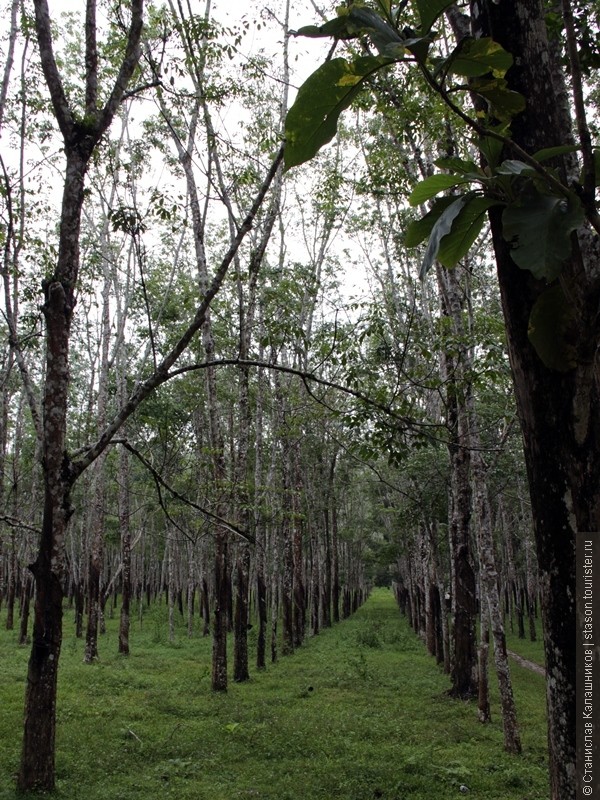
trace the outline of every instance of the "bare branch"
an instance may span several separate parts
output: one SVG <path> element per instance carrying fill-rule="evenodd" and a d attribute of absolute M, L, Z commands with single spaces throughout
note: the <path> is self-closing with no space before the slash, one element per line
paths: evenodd
<path fill-rule="evenodd" d="M 34 0 L 36 28 L 41 64 L 50 93 L 52 103 L 59 126 L 65 140 L 70 139 L 75 128 L 75 122 L 67 99 L 54 56 L 49 13 L 47 0 Z"/>
<path fill-rule="evenodd" d="M 7 515 L 0 515 L 0 521 L 4 523 L 10 527 L 23 529 L 36 534 L 39 535 L 40 529 L 27 524 L 15 517 Z"/>
<path fill-rule="evenodd" d="M 98 60 L 96 26 L 96 0 L 87 0 L 86 5 L 85 35 L 86 43 L 85 57 L 86 77 L 85 115 L 89 118 L 95 118 L 97 110 L 98 78 Z"/>
<path fill-rule="evenodd" d="M 236 255 L 243 240 L 250 230 L 283 158 L 284 145 L 282 144 L 277 155 L 270 168 L 252 206 L 217 271 L 208 290 L 202 300 L 191 323 L 171 350 L 163 359 L 156 369 L 146 380 L 139 384 L 127 402 L 108 425 L 98 440 L 81 459 L 71 464 L 71 476 L 73 481 L 103 452 L 124 423 L 153 391 L 172 377 L 170 370 L 180 356 L 184 352 L 203 325 L 212 301 L 219 291 L 227 273 L 229 266 Z"/>
<path fill-rule="evenodd" d="M 289 366 L 256 360 L 234 358 L 232 359 L 223 359 L 184 366 L 168 373 L 168 379 L 190 372 L 217 366 L 243 366 L 264 368 L 296 376 L 302 380 L 308 391 L 308 384 L 312 383 L 341 392 L 357 399 L 369 406 L 384 413 L 394 419 L 407 429 L 412 428 L 440 428 L 439 424 L 423 422 L 396 413 L 390 405 L 376 401 L 363 392 L 318 376 L 313 372 L 302 370 Z"/>
<path fill-rule="evenodd" d="M 252 535 L 230 522 L 215 514 L 190 500 L 169 485 L 156 469 L 152 465 L 138 450 L 127 441 L 121 441 L 122 446 L 132 453 L 151 474 L 158 486 L 162 487 L 170 493 L 174 498 L 197 511 L 226 530 L 239 536 L 250 543 L 255 544 L 255 539 Z"/>
<path fill-rule="evenodd" d="M 589 215 L 593 214 L 598 220 L 598 213 L 595 202 L 595 164 L 591 137 L 586 117 L 581 68 L 575 30 L 572 6 L 570 0 L 562 0 L 562 8 L 569 59 L 569 70 L 571 75 L 574 107 L 577 127 L 582 154 L 584 173 L 582 192 L 582 201 Z M 593 226 L 600 232 L 597 224 Z"/>
<path fill-rule="evenodd" d="M 129 83 L 139 62 L 141 37 L 143 24 L 143 0 L 132 0 L 131 7 L 131 20 L 125 54 L 111 94 L 100 116 L 97 132 L 100 136 L 108 128 L 123 98 Z"/>

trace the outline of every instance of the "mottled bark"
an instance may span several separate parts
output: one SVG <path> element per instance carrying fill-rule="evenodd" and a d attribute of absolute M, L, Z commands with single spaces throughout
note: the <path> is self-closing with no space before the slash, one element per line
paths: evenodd
<path fill-rule="evenodd" d="M 560 281 L 570 306 L 572 323 L 570 338 L 578 364 L 564 373 L 545 367 L 528 340 L 527 331 L 532 307 L 547 285 L 513 264 L 509 244 L 503 239 L 500 213 L 491 213 L 493 239 L 517 403 L 522 428 L 538 558 L 546 655 L 551 793 L 554 800 L 568 800 L 575 797 L 575 642 L 573 636 L 575 621 L 575 537 L 584 531 L 597 533 L 600 528 L 600 401 L 595 371 L 599 336 L 596 320 L 600 293 L 599 240 L 579 231 L 572 259 L 564 266 Z M 539 0 L 515 0 L 498 5 L 480 0 L 471 4 L 475 34 L 491 36 L 516 56 L 515 66 L 507 73 L 510 87 L 522 93 L 528 102 L 525 111 L 512 122 L 512 138 L 529 152 L 571 141 L 571 134 L 556 111 L 542 4 Z"/>
<path fill-rule="evenodd" d="M 123 655 L 129 655 L 130 651 L 129 639 L 130 627 L 130 613 L 132 590 L 131 559 L 130 494 L 129 455 L 125 447 L 120 447 L 119 452 L 119 503 L 118 507 L 122 565 L 121 582 L 121 606 L 119 624 L 119 631 L 118 652 Z"/>
<path fill-rule="evenodd" d="M 44 483 L 43 519 L 37 559 L 30 567 L 36 583 L 32 645 L 27 678 L 23 746 L 17 783 L 20 791 L 53 790 L 55 783 L 55 742 L 57 674 L 62 638 L 62 606 L 65 563 L 65 536 L 71 512 L 70 495 L 74 477 L 66 450 L 69 378 L 69 341 L 79 266 L 79 238 L 84 191 L 84 179 L 93 151 L 112 120 L 138 62 L 143 2 L 134 0 L 127 45 L 117 78 L 105 106 L 85 116 L 85 123 L 78 122 L 76 113 L 70 108 L 54 56 L 49 12 L 46 0 L 35 0 L 36 31 L 41 63 L 58 125 L 63 136 L 66 162 L 59 232 L 59 245 L 55 271 L 43 283 L 45 301 L 43 307 L 46 330 L 46 364 L 43 392 L 42 460 Z"/>
<path fill-rule="evenodd" d="M 489 645 L 490 641 L 489 622 L 489 616 L 483 608 L 480 623 L 480 635 L 478 653 L 478 718 L 481 723 L 486 723 L 491 722 L 491 714 L 489 694 Z"/>
<path fill-rule="evenodd" d="M 437 274 L 442 304 L 442 312 L 454 334 L 452 347 L 445 350 L 442 355 L 446 397 L 446 423 L 448 431 L 448 449 L 450 461 L 450 485 L 449 536 L 452 566 L 452 603 L 453 613 L 451 675 L 453 696 L 464 698 L 477 696 L 477 655 L 475 625 L 476 619 L 476 579 L 472 561 L 470 527 L 471 507 L 469 407 L 470 390 L 469 361 L 462 323 L 462 294 L 456 271 L 443 270 L 438 264 Z"/>
<path fill-rule="evenodd" d="M 510 753 L 521 754 L 521 744 L 506 648 L 506 640 L 502 615 L 494 550 L 491 511 L 487 491 L 485 465 L 482 458 L 477 423 L 472 410 L 472 428 L 471 433 L 474 450 L 472 456 L 472 469 L 474 488 L 474 506 L 477 525 L 480 569 L 481 609 L 482 628 L 484 628 L 484 618 L 488 616 L 494 643 L 494 658 L 500 695 L 505 749 Z"/>

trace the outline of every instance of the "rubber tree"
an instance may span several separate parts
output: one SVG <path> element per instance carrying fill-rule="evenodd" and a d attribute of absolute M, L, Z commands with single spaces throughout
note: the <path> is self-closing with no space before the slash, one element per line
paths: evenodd
<path fill-rule="evenodd" d="M 534 275 L 513 259 L 512 244 L 504 228 L 501 209 L 493 208 L 490 218 L 512 370 L 523 437 L 540 574 L 546 661 L 551 790 L 553 799 L 575 797 L 575 549 L 578 533 L 600 531 L 600 432 L 597 424 L 600 402 L 597 369 L 599 334 L 596 318 L 600 289 L 600 246 L 598 238 L 598 215 L 594 202 L 594 171 L 589 162 L 589 141 L 582 109 L 577 100 L 578 69 L 576 48 L 569 53 L 584 170 L 582 182 L 571 186 L 580 198 L 589 221 L 574 234 L 571 254 L 556 277 Z M 490 2 L 471 3 L 473 33 L 479 36 L 490 36 L 514 55 L 515 64 L 506 76 L 510 87 L 528 99 L 524 111 L 513 120 L 511 139 L 529 154 L 548 147 L 572 144 L 571 123 L 554 99 L 560 90 L 552 73 L 543 3 L 518 1 L 497 6 Z M 527 334 L 532 315 L 543 316 L 551 298 L 556 298 L 553 326 L 558 318 L 565 334 L 553 337 L 547 329 L 550 356 L 541 357 Z M 564 163 L 555 164 L 565 184 L 569 185 Z M 567 30 L 570 24 L 567 12 L 565 19 Z M 562 5 L 568 13 L 569 2 Z"/>
<path fill-rule="evenodd" d="M 63 139 L 65 165 L 58 254 L 54 270 L 43 282 L 46 349 L 46 367 L 43 391 L 42 459 L 44 478 L 44 498 L 42 528 L 37 559 L 30 566 L 36 585 L 32 647 L 28 668 L 23 746 L 18 782 L 19 790 L 53 790 L 55 779 L 55 740 L 57 676 L 62 637 L 62 609 L 66 530 L 71 513 L 70 494 L 74 478 L 66 453 L 69 377 L 69 345 L 79 267 L 79 239 L 86 170 L 100 140 L 109 127 L 132 78 L 139 59 L 139 44 L 142 28 L 143 0 L 133 1 L 125 52 L 115 83 L 104 105 L 99 105 L 99 70 L 96 34 L 95 1 L 89 0 L 86 7 L 85 40 L 85 99 L 83 108 L 76 109 L 67 96 L 54 54 L 50 17 L 46 0 L 35 0 L 35 25 L 41 63 L 51 99 L 53 111 Z"/>
<path fill-rule="evenodd" d="M 411 5 L 421 22 L 417 32 L 390 3 L 352 4 L 339 9 L 337 18 L 299 30 L 306 36 L 369 40 L 368 55 L 330 59 L 304 82 L 288 115 L 286 164 L 288 168 L 307 160 L 335 135 L 337 119 L 378 70 L 414 63 L 429 87 L 465 125 L 485 164 L 447 159 L 437 165 L 447 171 L 429 177 L 411 193 L 411 204 L 418 205 L 442 193 L 432 211 L 407 232 L 412 246 L 429 239 L 423 262 L 423 274 L 438 259 L 446 266 L 454 266 L 468 251 L 489 215 L 515 392 L 522 431 L 539 568 L 546 659 L 551 795 L 562 800 L 575 797 L 575 549 L 578 534 L 597 533 L 600 527 L 600 456 L 598 418 L 599 395 L 597 357 L 600 334 L 596 321 L 600 287 L 600 218 L 596 204 L 594 154 L 586 118 L 580 55 L 570 0 L 561 3 L 577 138 L 574 142 L 564 79 L 548 39 L 545 11 L 541 0 L 472 0 L 468 18 L 446 0 L 415 0 Z M 434 26 L 446 10 L 456 34 L 456 46 L 441 59 L 433 48 Z"/>
<path fill-rule="evenodd" d="M 22 757 L 17 781 L 19 790 L 53 790 L 55 783 L 55 744 L 57 676 L 62 637 L 62 608 L 65 571 L 65 537 L 72 512 L 71 495 L 74 484 L 114 440 L 115 435 L 146 398 L 173 376 L 172 367 L 203 327 L 212 301 L 221 288 L 229 267 L 260 209 L 283 156 L 280 149 L 238 230 L 235 238 L 220 260 L 186 327 L 159 362 L 154 364 L 147 377 L 136 384 L 132 392 L 93 443 L 73 457 L 67 451 L 70 342 L 79 268 L 79 245 L 82 209 L 85 196 L 85 176 L 93 156 L 124 98 L 131 93 L 129 87 L 138 65 L 142 32 L 143 0 L 131 2 L 123 55 L 112 89 L 105 94 L 100 90 L 95 0 L 88 0 L 86 7 L 85 42 L 85 99 L 82 107 L 77 109 L 68 96 L 54 54 L 51 23 L 46 0 L 35 0 L 36 30 L 40 59 L 50 95 L 53 112 L 62 135 L 65 166 L 58 252 L 53 271 L 43 280 L 46 357 L 42 404 L 43 414 L 39 435 L 44 484 L 43 516 L 37 558 L 30 568 L 35 578 L 36 590 L 32 647 L 28 668 Z M 102 95 L 108 98 L 102 106 L 99 100 Z"/>

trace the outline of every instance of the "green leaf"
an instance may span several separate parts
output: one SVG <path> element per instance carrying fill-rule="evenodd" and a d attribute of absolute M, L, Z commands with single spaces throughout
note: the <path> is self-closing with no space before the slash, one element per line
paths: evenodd
<path fill-rule="evenodd" d="M 329 37 L 340 39 L 351 39 L 367 33 L 381 54 L 393 47 L 398 52 L 394 53 L 395 57 L 400 57 L 404 54 L 403 39 L 391 24 L 376 11 L 358 4 L 354 4 L 348 7 L 343 7 L 338 10 L 338 17 L 327 22 L 320 26 L 311 25 L 300 28 L 296 34 L 314 38 Z"/>
<path fill-rule="evenodd" d="M 465 36 L 450 55 L 440 66 L 443 68 L 445 63 L 449 73 L 473 78 L 483 76 L 490 72 L 494 73 L 498 77 L 503 76 L 513 63 L 513 57 L 500 45 L 488 37 L 477 39 Z"/>
<path fill-rule="evenodd" d="M 421 29 L 423 33 L 427 33 L 446 8 L 452 4 L 455 0 L 415 0 L 415 4 L 417 8 L 421 22 Z"/>
<path fill-rule="evenodd" d="M 468 87 L 486 100 L 491 107 L 491 110 L 494 116 L 501 120 L 509 120 L 525 109 L 525 100 L 523 96 L 517 92 L 510 90 L 506 81 L 502 78 L 489 79 L 479 78 L 473 78 Z"/>
<path fill-rule="evenodd" d="M 486 136 L 479 139 L 478 146 L 488 165 L 492 170 L 496 168 L 500 159 L 504 145 L 502 141 L 492 136 Z M 502 132 L 506 133 L 504 125 Z M 496 128 L 496 131 L 500 133 L 500 129 Z"/>
<path fill-rule="evenodd" d="M 459 196 L 445 209 L 433 226 L 426 251 L 423 258 L 420 273 L 420 278 L 423 279 L 436 259 L 440 246 L 441 240 L 450 233 L 454 221 L 467 201 L 468 196 Z"/>
<path fill-rule="evenodd" d="M 404 239 L 404 243 L 406 247 L 415 247 L 427 238 L 430 234 L 435 223 L 443 212 L 455 199 L 452 195 L 437 198 L 428 213 L 420 219 L 412 221 L 408 227 Z"/>
<path fill-rule="evenodd" d="M 464 175 L 478 173 L 481 177 L 483 173 L 473 161 L 466 161 L 455 156 L 439 158 L 433 163 L 437 166 L 442 169 L 450 170 L 456 173 L 460 173 Z"/>
<path fill-rule="evenodd" d="M 571 343 L 575 340 L 575 314 L 564 293 L 559 283 L 549 287 L 542 293 L 533 306 L 529 319 L 528 336 L 537 353 L 545 365 L 552 369 L 563 372 L 573 369 L 577 363 L 575 346 Z"/>
<path fill-rule="evenodd" d="M 298 35 L 313 38 L 328 38 L 347 39 L 356 37 L 360 31 L 360 27 L 351 22 L 347 14 L 328 21 L 320 26 L 311 25 L 300 28 L 296 33 Z"/>
<path fill-rule="evenodd" d="M 361 90 L 367 78 L 383 67 L 393 63 L 393 59 L 382 56 L 357 57 L 352 63 L 342 58 L 333 59 L 320 66 L 301 86 L 295 101 L 287 114 L 285 126 L 286 147 L 285 152 L 285 169 L 304 163 L 314 156 L 322 146 L 331 141 L 337 130 L 337 123 L 340 115 L 352 102 Z"/>
<path fill-rule="evenodd" d="M 578 145 L 563 145 L 553 147 L 545 148 L 533 154 L 533 158 L 540 163 L 557 157 L 577 151 L 581 149 Z"/>
<path fill-rule="evenodd" d="M 450 232 L 441 240 L 437 257 L 442 264 L 449 268 L 453 267 L 468 253 L 480 232 L 487 218 L 487 212 L 492 206 L 500 204 L 497 200 L 476 195 L 472 195 L 462 208 L 454 221 Z"/>
<path fill-rule="evenodd" d="M 348 13 L 348 17 L 364 32 L 368 34 L 380 53 L 392 46 L 396 47 L 400 45 L 399 57 L 401 57 L 403 50 L 402 44 L 403 40 L 396 30 L 384 19 L 372 9 L 366 8 L 359 5 L 352 5 Z"/>
<path fill-rule="evenodd" d="M 527 174 L 530 175 L 535 174 L 535 170 L 529 165 L 519 160 L 505 159 L 496 170 L 498 174 L 511 176 Z"/>
<path fill-rule="evenodd" d="M 414 189 L 408 199 L 411 206 L 416 206 L 421 204 L 443 191 L 466 182 L 463 176 L 440 173 L 428 177 L 419 183 Z"/>
<path fill-rule="evenodd" d="M 584 217 L 583 211 L 577 197 L 572 195 L 568 201 L 564 198 L 541 194 L 531 188 L 517 203 L 509 205 L 503 213 L 503 236 L 512 246 L 511 257 L 520 268 L 530 270 L 538 280 L 544 278 L 551 281 L 558 277 L 564 263 L 571 255 L 571 233 L 583 223 Z"/>

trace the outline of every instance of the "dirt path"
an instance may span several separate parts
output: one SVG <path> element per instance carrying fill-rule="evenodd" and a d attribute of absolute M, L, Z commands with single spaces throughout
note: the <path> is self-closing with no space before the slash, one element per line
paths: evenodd
<path fill-rule="evenodd" d="M 536 663 L 535 663 L 524 658 L 512 651 L 507 650 L 508 655 L 516 661 L 521 666 L 545 677 L 545 668 Z"/>

